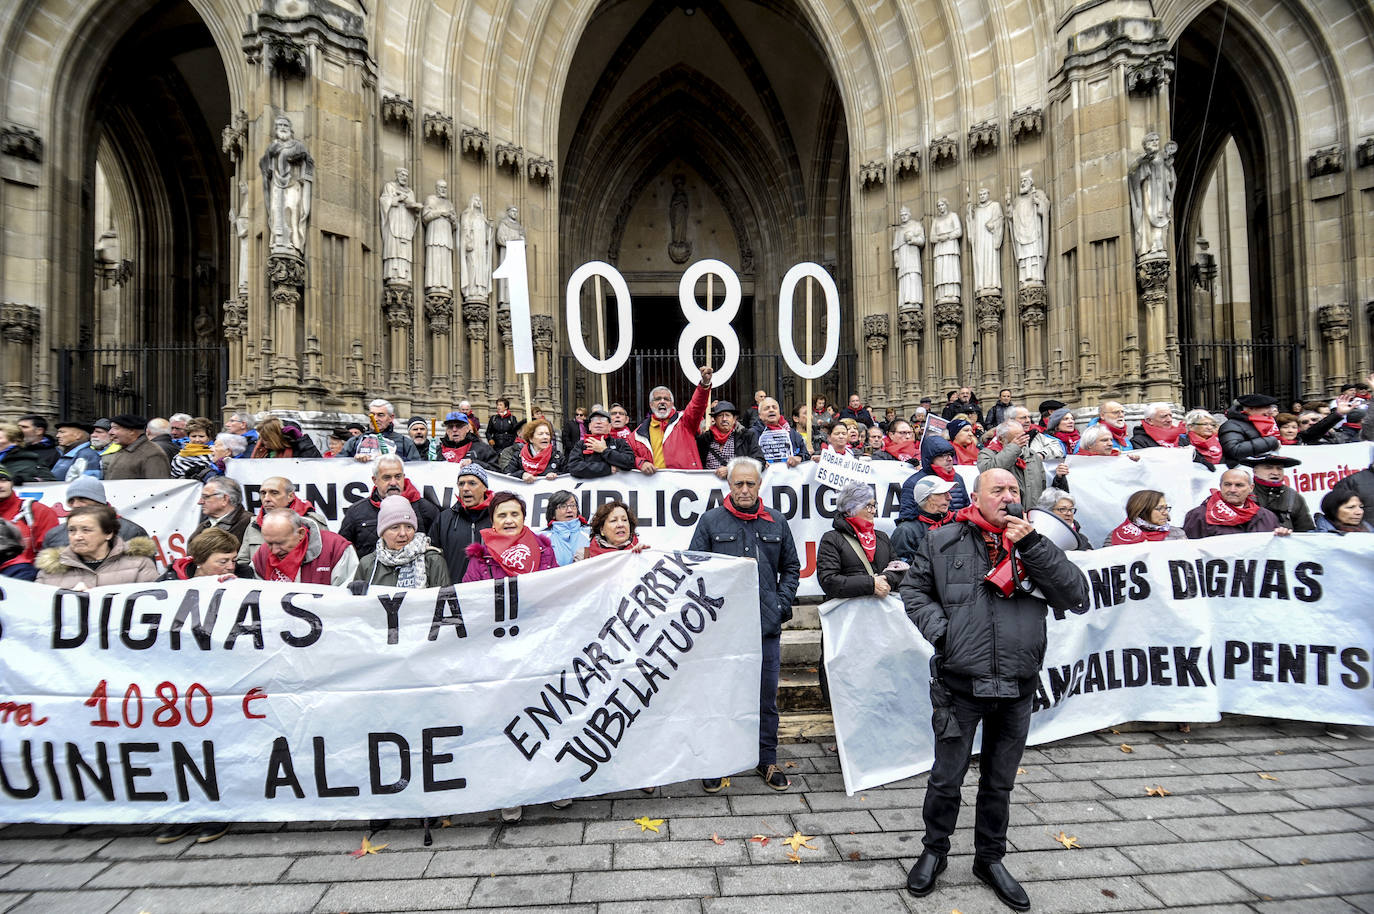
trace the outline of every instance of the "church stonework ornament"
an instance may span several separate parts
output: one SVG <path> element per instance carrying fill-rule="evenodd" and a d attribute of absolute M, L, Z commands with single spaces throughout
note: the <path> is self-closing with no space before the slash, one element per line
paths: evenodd
<path fill-rule="evenodd" d="M 451 292 L 426 290 L 425 299 L 425 315 L 427 324 L 431 332 L 437 335 L 445 335 L 450 334 L 453 311 L 453 302 Z"/>
<path fill-rule="evenodd" d="M 462 313 L 467 334 L 471 340 L 486 341 L 488 337 L 489 306 L 484 302 L 464 301 L 462 308 Z"/>
<path fill-rule="evenodd" d="M 474 193 L 470 198 L 469 206 L 462 212 L 459 223 L 461 244 L 460 255 L 460 281 L 463 301 L 486 304 L 490 294 L 492 267 L 492 225 L 484 214 L 481 196 Z"/>
<path fill-rule="evenodd" d="M 284 115 L 278 115 L 273 122 L 273 140 L 259 161 L 259 166 L 263 179 L 270 254 L 303 258 L 310 214 L 314 175 L 314 161 L 304 143 L 296 138 L 291 121 Z"/>
<path fill-rule="evenodd" d="M 1338 343 L 1348 340 L 1350 333 L 1351 313 L 1349 307 L 1343 303 L 1335 303 L 1323 306 L 1318 309 L 1318 323 L 1324 339 L 1329 342 Z"/>
<path fill-rule="evenodd" d="M 386 284 L 404 286 L 408 288 L 412 285 L 413 241 L 422 207 L 409 183 L 409 169 L 397 167 L 393 181 L 385 183 L 379 199 L 381 214 L 383 278 Z"/>
<path fill-rule="evenodd" d="M 867 349 L 873 351 L 880 351 L 886 347 L 890 332 L 890 321 L 887 315 L 878 314 L 865 316 L 863 320 L 863 327 Z"/>
<path fill-rule="evenodd" d="M 0 337 L 7 341 L 24 344 L 31 343 L 37 339 L 41 323 L 39 308 L 21 303 L 5 302 L 0 304 Z"/>
<path fill-rule="evenodd" d="M 383 291 L 383 305 L 384 313 L 388 327 L 394 330 L 408 328 L 413 325 L 413 296 L 410 288 L 392 287 L 386 287 Z"/>
<path fill-rule="evenodd" d="M 1045 285 L 1025 285 L 1018 290 L 1018 307 L 1021 323 L 1027 327 L 1039 327 L 1045 323 L 1047 303 Z"/>
<path fill-rule="evenodd" d="M 1137 282 L 1142 303 L 1152 310 L 1167 304 L 1170 269 L 1167 259 L 1155 258 L 1141 261 L 1137 264 Z"/>
<path fill-rule="evenodd" d="M 425 267 L 424 288 L 427 294 L 446 292 L 451 301 L 454 284 L 454 271 L 453 262 L 458 221 L 457 209 L 449 197 L 447 180 L 436 181 L 434 194 L 427 197 L 421 212 L 421 219 L 424 225 Z"/>
<path fill-rule="evenodd" d="M 947 198 L 942 197 L 937 200 L 937 213 L 932 219 L 929 237 L 932 247 L 935 294 L 937 305 L 941 303 L 959 303 L 961 299 L 962 278 L 961 273 L 961 242 L 963 235 L 963 227 L 957 214 L 951 211 Z"/>
<path fill-rule="evenodd" d="M 893 265 L 897 275 L 899 309 L 917 307 L 924 305 L 922 251 L 926 241 L 924 229 L 920 221 L 914 220 L 908 207 L 904 206 L 899 209 L 898 223 L 895 229 L 892 244 Z"/>
<path fill-rule="evenodd" d="M 551 352 L 554 344 L 554 321 L 551 315 L 540 315 L 536 314 L 531 317 L 533 344 L 536 351 Z"/>
<path fill-rule="evenodd" d="M 957 301 L 953 302 L 940 302 L 936 304 L 934 314 L 937 327 L 937 336 L 942 340 L 951 340 L 957 338 L 963 317 L 962 309 Z"/>
<path fill-rule="evenodd" d="M 672 177 L 673 190 L 669 201 L 669 216 L 670 238 L 668 246 L 669 257 L 676 264 L 685 264 L 691 257 L 692 245 L 688 237 L 688 226 L 690 203 L 685 187 L 686 179 L 684 175 L 678 174 Z"/>
<path fill-rule="evenodd" d="M 1176 181 L 1173 159 L 1178 144 L 1171 141 L 1161 154 L 1159 133 L 1150 132 L 1142 139 L 1143 155 L 1138 158 L 1127 177 L 1135 240 L 1135 251 L 1138 259 L 1168 258 L 1169 227 Z"/>
<path fill-rule="evenodd" d="M 924 330 L 924 310 L 919 307 L 909 307 L 899 309 L 897 317 L 898 321 L 898 326 L 903 344 L 918 343 L 922 339 Z"/>

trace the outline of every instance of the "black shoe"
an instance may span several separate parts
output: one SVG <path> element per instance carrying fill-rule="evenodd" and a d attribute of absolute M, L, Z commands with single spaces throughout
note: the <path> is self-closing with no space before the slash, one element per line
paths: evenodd
<path fill-rule="evenodd" d="M 224 823 L 204 823 L 198 827 L 196 838 L 196 843 L 203 844 L 212 842 L 226 834 L 229 829 L 229 823 Z"/>
<path fill-rule="evenodd" d="M 1029 898 L 1026 892 L 1000 861 L 987 863 L 976 859 L 972 866 L 973 875 L 990 887 L 1001 901 L 1014 910 L 1025 911 L 1031 907 Z"/>
<path fill-rule="evenodd" d="M 193 834 L 201 827 L 197 823 L 172 823 L 164 826 L 155 836 L 155 842 L 160 845 L 173 843 Z"/>
<path fill-rule="evenodd" d="M 930 850 L 925 850 L 908 873 L 907 882 L 907 890 L 916 897 L 924 897 L 933 891 L 938 875 L 947 868 L 947 857 L 936 853 Z"/>
<path fill-rule="evenodd" d="M 704 791 L 709 794 L 719 793 L 725 786 L 725 779 L 719 778 L 713 779 L 703 779 L 701 783 Z"/>
<path fill-rule="evenodd" d="M 782 772 L 776 764 L 758 765 L 756 770 L 767 786 L 776 791 L 786 791 L 791 785 L 790 780 Z"/>

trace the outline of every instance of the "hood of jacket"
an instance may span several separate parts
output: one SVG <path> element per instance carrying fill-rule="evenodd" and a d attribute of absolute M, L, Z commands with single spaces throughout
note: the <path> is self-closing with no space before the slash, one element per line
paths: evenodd
<path fill-rule="evenodd" d="M 49 574 L 60 573 L 64 567 L 84 567 L 84 561 L 78 557 L 70 545 L 63 547 L 50 547 L 42 550 L 35 561 L 35 565 L 39 570 Z M 116 535 L 111 545 L 110 552 L 104 561 L 109 561 L 122 554 L 138 557 L 154 558 L 157 551 L 155 543 L 148 537 L 136 537 L 127 542 Z"/>
<path fill-rule="evenodd" d="M 920 447 L 921 464 L 924 468 L 928 468 L 932 465 L 932 461 L 943 454 L 954 454 L 954 448 L 948 440 L 936 434 L 925 435 Z"/>

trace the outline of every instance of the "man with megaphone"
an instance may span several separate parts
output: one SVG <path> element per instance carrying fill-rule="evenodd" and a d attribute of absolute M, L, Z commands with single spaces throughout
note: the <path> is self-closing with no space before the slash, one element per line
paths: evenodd
<path fill-rule="evenodd" d="M 908 615 L 933 647 L 931 694 L 936 747 L 924 801 L 924 850 L 908 875 L 907 890 L 919 897 L 930 893 L 945 866 L 960 807 L 960 789 L 970 761 L 975 730 L 981 722 L 983 730 L 975 826 L 973 874 L 989 886 L 1005 904 L 1019 911 L 1030 908 L 1029 896 L 1004 866 L 1010 797 L 1028 733 L 1033 698 L 1046 651 L 1046 605 L 1065 610 L 1079 609 L 1090 598 L 1086 578 L 1055 544 L 1022 516 L 1021 493 L 1015 476 L 1003 468 L 981 472 L 975 483 L 971 504 L 957 513 L 953 522 L 929 532 L 899 587 Z"/>

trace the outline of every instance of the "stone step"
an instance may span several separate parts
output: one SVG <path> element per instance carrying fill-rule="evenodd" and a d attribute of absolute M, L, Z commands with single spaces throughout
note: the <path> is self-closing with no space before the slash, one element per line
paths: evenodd
<path fill-rule="evenodd" d="M 793 606 L 793 618 L 782 626 L 784 630 L 820 630 L 820 625 L 818 605 L 812 604 L 798 604 Z"/>
<path fill-rule="evenodd" d="M 808 712 L 827 711 L 828 709 L 821 696 L 818 672 L 812 672 L 813 668 L 791 667 L 782 669 L 779 684 L 779 692 L 778 703 L 780 711 L 804 711 Z"/>
<path fill-rule="evenodd" d="M 781 663 L 784 668 L 791 666 L 815 666 L 820 664 L 822 655 L 821 632 L 817 629 L 784 630 L 781 635 Z"/>
<path fill-rule="evenodd" d="M 829 712 L 810 712 L 796 711 L 781 713 L 779 724 L 779 739 L 783 741 L 798 742 L 829 742 L 833 744 L 835 737 L 834 720 Z"/>

